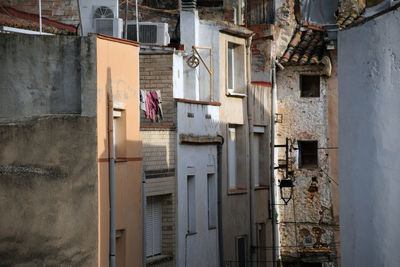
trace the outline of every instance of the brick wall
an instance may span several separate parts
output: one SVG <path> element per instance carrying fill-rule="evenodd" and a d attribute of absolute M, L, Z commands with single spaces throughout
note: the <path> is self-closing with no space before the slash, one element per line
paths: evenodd
<path fill-rule="evenodd" d="M 79 12 L 78 7 L 77 0 L 41 0 L 42 14 L 44 17 L 60 22 L 77 26 L 79 23 Z M 39 1 L 37 0 L 6 0 L 0 2 L 0 5 L 9 6 L 21 11 L 29 13 L 37 14 L 39 13 L 38 9 Z"/>
<path fill-rule="evenodd" d="M 176 112 L 175 105 L 173 99 L 173 71 L 172 67 L 173 61 L 173 54 L 145 54 L 147 55 L 140 54 L 140 86 L 142 90 L 161 90 L 162 101 L 163 119 L 159 122 L 154 123 L 145 118 L 145 113 L 141 110 L 141 126 L 173 126 Z"/>
<path fill-rule="evenodd" d="M 176 132 L 169 130 L 142 130 L 143 154 L 143 171 L 149 171 L 173 169 L 175 168 L 176 140 Z"/>

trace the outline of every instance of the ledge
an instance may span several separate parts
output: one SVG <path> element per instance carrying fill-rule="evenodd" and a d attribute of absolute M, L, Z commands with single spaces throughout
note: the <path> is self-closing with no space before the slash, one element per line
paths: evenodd
<path fill-rule="evenodd" d="M 258 186 L 254 187 L 254 191 L 265 190 L 267 190 L 271 188 L 269 186 L 265 186 L 261 185 L 262 186 Z"/>
<path fill-rule="evenodd" d="M 155 255 L 157 256 L 153 256 L 146 259 L 146 264 L 151 265 L 163 262 L 171 261 L 173 258 L 173 256 L 169 255 Z"/>
<path fill-rule="evenodd" d="M 196 235 L 198 233 L 196 232 L 189 232 L 185 235 L 188 236 Z"/>
<path fill-rule="evenodd" d="M 215 226 L 211 226 L 213 227 L 208 227 L 209 230 L 216 230 L 218 228 Z"/>
<path fill-rule="evenodd" d="M 248 95 L 240 93 L 239 93 L 227 93 L 226 96 L 229 97 L 244 98 Z"/>
<path fill-rule="evenodd" d="M 221 106 L 221 103 L 220 102 L 204 101 L 193 100 L 178 98 L 174 99 L 178 102 L 180 102 L 192 104 L 209 105 L 217 106 Z"/>
<path fill-rule="evenodd" d="M 228 190 L 228 195 L 232 195 L 247 194 L 248 192 L 249 191 L 245 188 L 232 188 Z"/>
<path fill-rule="evenodd" d="M 183 144 L 195 144 L 199 145 L 216 144 L 222 144 L 223 140 L 222 141 L 222 137 L 218 136 L 211 137 L 209 136 L 196 136 L 184 135 L 180 135 L 180 143 Z"/>

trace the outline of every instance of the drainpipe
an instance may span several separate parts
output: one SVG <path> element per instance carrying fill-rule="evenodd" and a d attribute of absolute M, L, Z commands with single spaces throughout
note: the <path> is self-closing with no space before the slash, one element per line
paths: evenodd
<path fill-rule="evenodd" d="M 110 241 L 109 248 L 109 267 L 115 267 L 116 237 L 115 211 L 115 158 L 113 146 L 113 105 L 112 94 L 108 92 L 108 146 L 109 168 L 109 191 L 110 213 L 110 236 L 109 243 Z"/>
<path fill-rule="evenodd" d="M 146 176 L 144 170 L 142 173 L 142 249 L 142 266 L 145 267 L 146 267 L 146 239 L 145 241 L 146 233 L 145 234 L 146 229 L 145 221 L 146 215 L 146 205 L 147 201 L 146 196 Z"/>
<path fill-rule="evenodd" d="M 253 266 L 256 259 L 256 255 L 255 250 L 256 246 L 255 241 L 256 240 L 254 222 L 255 224 L 254 192 L 254 186 L 252 164 L 253 142 L 253 121 L 252 116 L 250 110 L 252 106 L 250 102 L 252 100 L 249 98 L 250 88 L 250 81 L 251 77 L 250 72 L 250 51 L 252 40 L 254 33 L 248 38 L 248 41 L 246 47 L 246 54 L 247 74 L 246 72 L 247 78 L 247 111 L 248 121 L 249 143 L 249 172 L 250 192 L 249 196 L 250 200 L 250 243 L 251 262 L 251 266 Z"/>
<path fill-rule="evenodd" d="M 275 62 L 272 65 L 272 81 L 273 79 L 271 98 L 271 123 L 270 121 L 271 127 L 271 145 L 270 149 L 271 153 L 270 164 L 270 175 L 271 179 L 270 180 L 271 187 L 270 193 L 271 205 L 270 209 L 271 209 L 273 241 L 273 266 L 276 267 L 278 266 L 279 252 L 279 237 L 278 230 L 279 232 L 277 221 L 277 214 L 275 211 L 277 202 L 276 199 L 277 190 L 276 192 L 275 173 L 274 169 L 275 157 L 275 124 L 276 102 L 277 93 L 276 80 L 276 71 Z"/>
<path fill-rule="evenodd" d="M 42 32 L 42 14 L 41 10 L 42 12 L 41 4 L 41 0 L 39 0 L 39 19 L 40 33 L 41 36 Z"/>
<path fill-rule="evenodd" d="M 219 266 L 222 267 L 224 266 L 223 240 L 222 221 L 222 149 L 224 141 L 224 140 L 223 136 L 219 135 L 218 136 L 222 138 L 222 142 L 217 144 L 217 172 L 218 178 L 217 176 L 218 188 L 218 194 L 217 198 L 218 204 L 218 238 L 219 258 L 219 262 L 220 262 Z"/>

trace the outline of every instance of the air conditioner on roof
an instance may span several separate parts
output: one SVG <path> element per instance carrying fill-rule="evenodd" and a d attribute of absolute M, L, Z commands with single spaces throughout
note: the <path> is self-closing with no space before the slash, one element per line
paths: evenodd
<path fill-rule="evenodd" d="M 168 33 L 168 25 L 169 24 L 165 23 L 140 22 L 139 23 L 139 42 L 145 44 L 149 44 L 164 45 L 162 46 L 168 45 L 170 41 L 170 37 Z M 127 32 L 127 39 L 134 41 L 137 41 L 136 29 L 136 21 L 128 21 Z"/>
<path fill-rule="evenodd" d="M 118 38 L 122 38 L 123 26 L 123 21 L 122 19 L 114 18 L 98 18 L 94 19 L 95 32 L 98 33 Z"/>

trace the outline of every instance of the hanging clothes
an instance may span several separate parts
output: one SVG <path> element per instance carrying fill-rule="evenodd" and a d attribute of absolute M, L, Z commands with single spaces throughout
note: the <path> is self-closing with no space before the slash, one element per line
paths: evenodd
<path fill-rule="evenodd" d="M 161 104 L 160 106 L 158 95 L 156 91 L 147 91 L 146 96 L 145 106 L 146 108 L 146 118 L 151 118 L 149 119 L 153 122 L 160 121 L 158 120 L 162 119 Z"/>
<path fill-rule="evenodd" d="M 144 90 L 140 90 L 140 109 L 145 112 L 146 112 L 146 100 L 147 96 L 146 95 L 146 91 Z"/>

